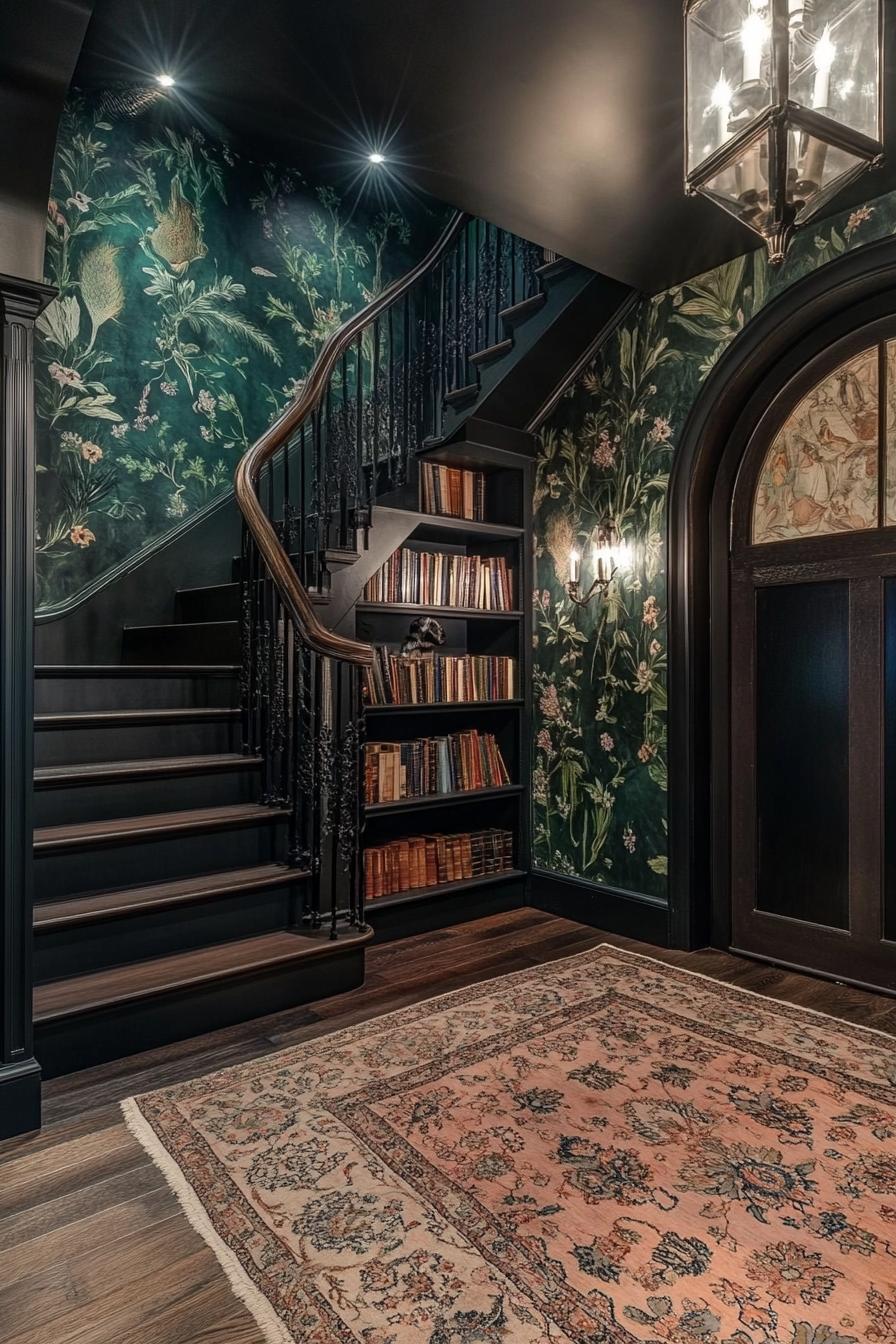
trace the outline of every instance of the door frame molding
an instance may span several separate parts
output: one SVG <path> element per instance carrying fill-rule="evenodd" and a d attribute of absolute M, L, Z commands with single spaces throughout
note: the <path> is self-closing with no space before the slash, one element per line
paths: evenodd
<path fill-rule="evenodd" d="M 669 599 L 669 942 L 680 948 L 730 945 L 730 907 L 727 867 L 729 818 L 728 661 L 728 542 L 733 486 L 747 445 L 769 403 L 781 393 L 802 368 L 837 340 L 887 314 L 896 316 L 896 238 L 887 238 L 847 253 L 794 284 L 770 302 L 733 341 L 707 378 L 690 412 L 671 471 L 667 520 Z"/>

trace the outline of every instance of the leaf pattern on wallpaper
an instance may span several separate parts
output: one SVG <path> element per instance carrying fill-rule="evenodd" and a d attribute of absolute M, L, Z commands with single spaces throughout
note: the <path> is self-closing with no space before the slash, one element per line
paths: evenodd
<path fill-rule="evenodd" d="M 74 94 L 62 115 L 47 226 L 46 278 L 60 293 L 37 323 L 38 489 L 38 605 L 62 602 L 160 536 L 229 486 L 238 457 L 295 395 L 324 340 L 342 321 L 411 264 L 411 231 L 427 247 L 442 219 L 419 204 L 411 220 L 392 208 L 373 215 L 348 209 L 331 186 L 311 187 L 298 172 L 253 163 L 194 127 L 166 123 L 170 105 L 150 100 L 137 117 L 100 112 L 101 102 Z"/>
<path fill-rule="evenodd" d="M 665 896 L 667 876 L 667 665 L 666 498 L 675 448 L 702 383 L 722 354 L 771 297 L 853 246 L 893 233 L 896 222 L 896 193 L 799 235 L 783 268 L 771 271 L 761 251 L 742 257 L 656 296 L 642 300 L 567 393 L 541 432 L 535 491 L 535 704 L 533 772 L 533 844 L 535 865 L 543 870 L 648 895 Z M 611 515 L 632 551 L 632 566 L 613 580 L 606 599 L 578 609 L 565 595 L 569 550 L 576 545 L 587 564 L 591 532 Z"/>

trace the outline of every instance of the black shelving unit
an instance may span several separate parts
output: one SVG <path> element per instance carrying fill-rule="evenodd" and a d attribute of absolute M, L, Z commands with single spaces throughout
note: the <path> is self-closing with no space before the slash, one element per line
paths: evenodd
<path fill-rule="evenodd" d="M 530 744 L 526 727 L 531 715 L 531 592 L 530 517 L 532 455 L 469 441 L 457 444 L 438 447 L 429 455 L 439 462 L 486 471 L 486 510 L 490 521 L 479 522 L 400 508 L 410 526 L 404 548 L 504 557 L 513 572 L 514 611 L 496 611 L 406 603 L 379 603 L 362 600 L 355 604 L 355 632 L 359 638 L 398 650 L 413 618 L 423 613 L 437 616 L 445 631 L 446 641 L 437 654 L 491 654 L 516 659 L 518 695 L 511 699 L 430 704 L 368 706 L 366 730 L 368 741 L 401 741 L 473 728 L 495 735 L 512 782 L 504 787 L 462 791 L 368 805 L 363 810 L 362 849 L 420 833 L 460 833 L 494 827 L 511 831 L 514 837 L 513 869 L 370 900 L 366 914 L 378 936 L 393 938 L 425 927 L 437 927 L 441 910 L 446 923 L 486 913 L 500 901 L 522 903 L 524 878 L 529 865 L 529 796 Z"/>

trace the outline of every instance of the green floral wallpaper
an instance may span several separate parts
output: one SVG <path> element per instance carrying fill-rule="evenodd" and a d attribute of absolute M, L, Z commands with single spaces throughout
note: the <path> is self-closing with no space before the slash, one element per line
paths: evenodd
<path fill-rule="evenodd" d="M 533 778 L 534 862 L 540 869 L 640 893 L 665 896 L 667 873 L 667 827 L 665 510 L 669 473 L 678 438 L 703 381 L 719 356 L 774 294 L 845 251 L 894 232 L 896 226 L 896 193 L 840 215 L 799 236 L 782 268 L 771 270 L 759 250 L 641 302 L 570 390 L 542 431 L 536 481 L 535 699 Z M 612 583 L 607 600 L 579 610 L 565 595 L 569 549 L 575 544 L 583 554 L 586 586 L 590 531 L 611 514 L 632 550 L 633 564 Z"/>
<path fill-rule="evenodd" d="M 352 210 L 330 186 L 309 184 L 298 171 L 252 161 L 177 119 L 176 109 L 160 98 L 133 117 L 110 99 L 73 95 L 66 108 L 59 133 L 47 229 L 46 278 L 60 293 L 38 323 L 37 368 L 38 421 L 37 596 L 39 608 L 64 602 L 229 487 L 238 457 L 293 395 L 329 332 L 428 249 L 445 219 L 444 208 L 417 201 L 406 210 Z"/>

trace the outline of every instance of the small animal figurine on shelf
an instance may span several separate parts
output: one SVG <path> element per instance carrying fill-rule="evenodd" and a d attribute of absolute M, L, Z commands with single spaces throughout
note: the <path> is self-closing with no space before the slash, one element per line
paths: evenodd
<path fill-rule="evenodd" d="M 438 646 L 444 644 L 446 638 L 443 627 L 438 620 L 430 616 L 423 616 L 415 619 L 411 624 L 408 634 L 405 638 L 401 647 L 401 656 L 419 656 L 431 652 Z"/>

